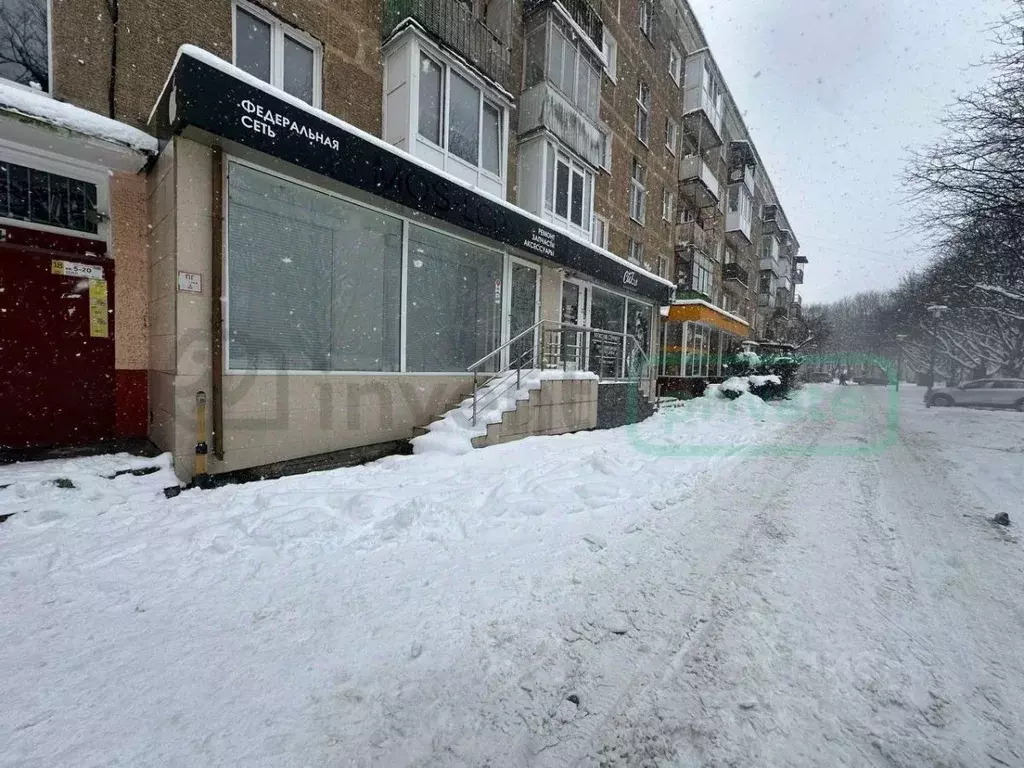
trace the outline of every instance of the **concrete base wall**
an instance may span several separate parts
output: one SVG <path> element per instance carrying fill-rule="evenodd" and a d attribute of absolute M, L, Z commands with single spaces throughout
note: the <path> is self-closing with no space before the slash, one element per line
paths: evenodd
<path fill-rule="evenodd" d="M 594 380 L 542 380 L 540 389 L 531 391 L 529 400 L 519 401 L 516 410 L 505 413 L 501 422 L 487 426 L 487 434 L 473 439 L 473 445 L 478 448 L 515 441 L 529 436 L 562 434 L 595 428 L 597 424 L 598 381 Z"/>

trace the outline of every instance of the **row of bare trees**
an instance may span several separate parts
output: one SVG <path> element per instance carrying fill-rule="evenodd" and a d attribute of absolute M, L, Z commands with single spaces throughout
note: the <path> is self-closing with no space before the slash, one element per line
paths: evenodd
<path fill-rule="evenodd" d="M 981 375 L 1020 376 L 1024 367 L 1024 0 L 1014 0 L 1013 10 L 996 31 L 1000 45 L 997 54 L 988 62 L 994 74 L 985 85 L 957 100 L 943 122 L 944 134 L 939 141 L 915 154 L 906 173 L 924 233 L 933 240 L 934 257 L 891 292 L 864 294 L 827 307 L 808 307 L 809 322 L 819 324 L 824 348 L 894 355 L 899 346 L 912 369 L 927 370 L 931 347 L 936 346 L 938 372 L 958 379 Z M 932 304 L 948 307 L 937 324 L 927 310 Z M 906 336 L 898 345 L 896 335 Z"/>

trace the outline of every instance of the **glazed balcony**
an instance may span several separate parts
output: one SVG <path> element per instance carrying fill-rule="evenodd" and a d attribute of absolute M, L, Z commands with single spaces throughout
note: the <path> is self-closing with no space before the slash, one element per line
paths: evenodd
<path fill-rule="evenodd" d="M 794 284 L 799 285 L 804 284 L 804 271 L 801 267 L 794 270 L 793 279 Z"/>
<path fill-rule="evenodd" d="M 428 34 L 461 55 L 484 74 L 507 90 L 511 90 L 515 85 L 510 62 L 510 50 L 507 42 L 464 3 L 457 0 L 384 0 L 382 23 L 382 36 L 385 40 L 411 20 Z"/>
<path fill-rule="evenodd" d="M 701 151 L 721 146 L 723 122 L 723 90 L 719 83 L 719 75 L 708 50 L 704 50 L 687 57 L 684 79 L 683 110 L 683 127 L 696 143 Z"/>
<path fill-rule="evenodd" d="M 601 19 L 601 5 L 600 0 L 589 2 L 585 0 L 559 0 L 559 4 L 567 11 L 577 25 L 583 30 L 598 49 L 602 51 L 603 41 L 603 23 Z M 529 16 L 539 9 L 553 5 L 552 0 L 523 0 L 523 17 Z"/>
<path fill-rule="evenodd" d="M 713 237 L 695 221 L 679 224 L 678 237 L 679 245 L 683 247 L 684 252 L 696 251 L 713 258 L 716 244 Z"/>
<path fill-rule="evenodd" d="M 700 155 L 690 155 L 681 159 L 679 167 L 680 191 L 681 197 L 688 200 L 698 208 L 705 208 L 717 205 L 721 197 L 721 187 L 717 177 L 710 165 Z"/>
<path fill-rule="evenodd" d="M 605 153 L 605 145 L 607 138 L 593 118 L 578 107 L 548 81 L 544 80 L 524 92 L 521 98 L 518 132 L 522 136 L 542 127 L 550 131 L 586 162 L 596 167 L 602 164 Z"/>
<path fill-rule="evenodd" d="M 742 247 L 749 246 L 752 242 L 752 201 L 750 193 L 744 183 L 738 183 L 729 186 L 725 229 L 727 238 L 735 247 Z"/>

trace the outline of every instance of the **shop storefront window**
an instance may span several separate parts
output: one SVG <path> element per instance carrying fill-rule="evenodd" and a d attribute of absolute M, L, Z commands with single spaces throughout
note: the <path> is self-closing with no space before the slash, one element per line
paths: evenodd
<path fill-rule="evenodd" d="M 232 163 L 228 182 L 228 267 L 229 367 L 234 370 L 397 371 L 399 367 L 402 231 L 401 220 L 244 166 Z"/>
<path fill-rule="evenodd" d="M 604 334 L 595 331 L 591 334 L 590 353 L 590 370 L 604 378 L 622 378 L 623 336 Z M 595 288 L 592 290 L 590 326 L 595 329 L 615 332 L 621 334 L 624 330 L 625 297 Z"/>
<path fill-rule="evenodd" d="M 503 254 L 436 231 L 410 224 L 409 231 L 406 370 L 424 372 L 465 371 L 469 366 L 501 344 Z"/>

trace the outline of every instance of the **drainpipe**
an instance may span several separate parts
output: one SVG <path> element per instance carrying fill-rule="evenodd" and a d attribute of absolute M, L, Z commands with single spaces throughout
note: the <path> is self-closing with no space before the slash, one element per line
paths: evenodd
<path fill-rule="evenodd" d="M 108 106 L 110 118 L 116 119 L 117 62 L 119 37 L 119 0 L 107 0 L 107 7 L 112 26 L 112 36 L 110 62 L 110 71 L 108 87 Z"/>

